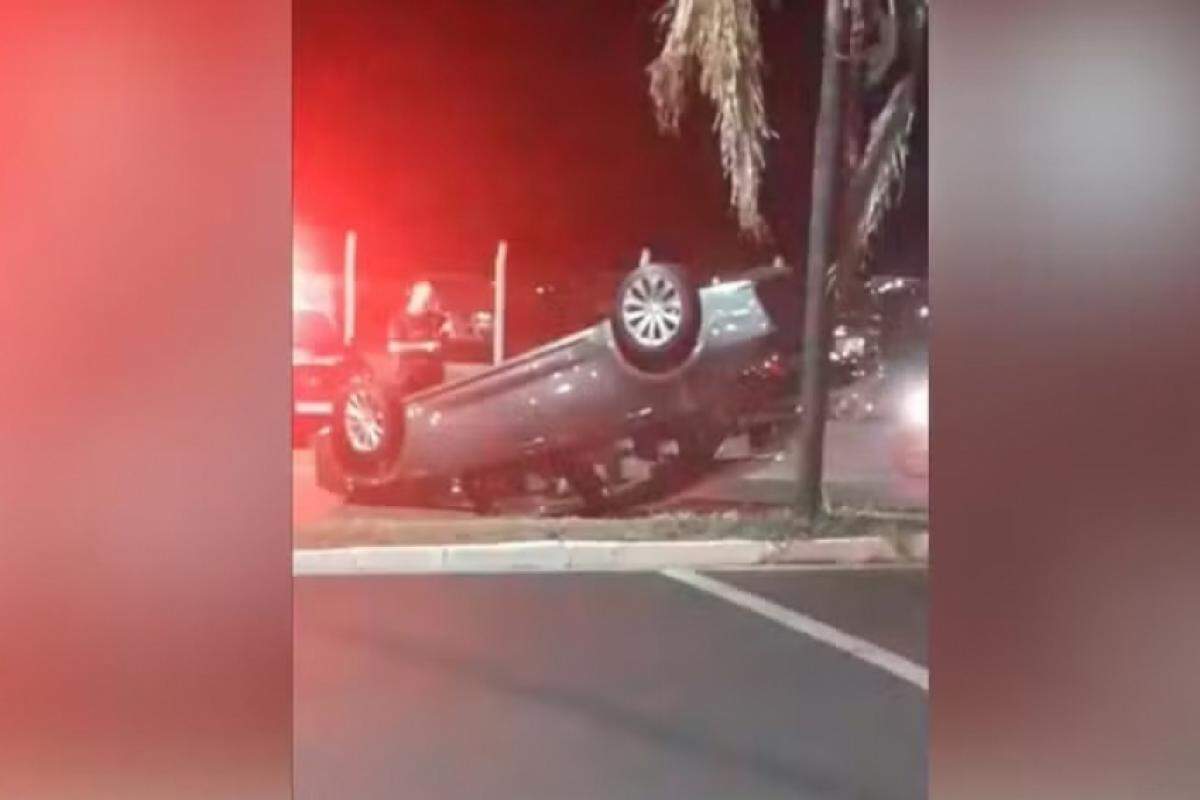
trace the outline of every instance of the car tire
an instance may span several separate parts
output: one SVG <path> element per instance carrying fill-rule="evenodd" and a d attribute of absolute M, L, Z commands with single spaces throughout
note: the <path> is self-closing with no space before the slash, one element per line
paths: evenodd
<path fill-rule="evenodd" d="M 332 422 L 332 445 L 338 460 L 347 474 L 359 478 L 384 479 L 398 460 L 404 437 L 404 417 L 402 405 L 381 385 L 367 376 L 359 376 L 351 380 L 335 401 Z"/>
<path fill-rule="evenodd" d="M 653 373 L 667 372 L 681 365 L 692 352 L 698 339 L 701 323 L 701 306 L 698 292 L 681 268 L 666 264 L 646 264 L 632 271 L 618 287 L 614 309 L 611 319 L 613 332 L 617 345 L 627 361 L 640 370 Z"/>

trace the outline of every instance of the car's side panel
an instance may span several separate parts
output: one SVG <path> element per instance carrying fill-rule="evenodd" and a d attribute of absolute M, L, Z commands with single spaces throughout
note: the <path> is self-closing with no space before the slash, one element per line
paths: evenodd
<path fill-rule="evenodd" d="M 450 476 L 485 467 L 512 463 L 545 447 L 545 423 L 539 405 L 547 382 L 553 380 L 554 365 L 592 360 L 599 349 L 590 329 L 469 378 L 422 392 L 407 399 L 405 444 L 395 471 L 401 477 Z"/>
<path fill-rule="evenodd" d="M 740 281 L 709 288 L 702 292 L 704 320 L 701 337 L 702 357 L 697 359 L 694 369 L 688 377 L 690 382 L 697 385 L 704 395 L 705 403 L 718 402 L 730 394 L 731 384 L 746 366 L 779 344 L 774 340 L 775 328 L 760 302 L 750 281 Z"/>
<path fill-rule="evenodd" d="M 648 375 L 623 362 L 605 322 L 471 378 L 420 393 L 407 400 L 405 445 L 396 470 L 397 477 L 448 476 L 516 461 L 540 452 L 557 452 L 600 444 L 627 435 L 643 425 L 666 424 L 698 414 L 718 414 L 731 399 L 734 380 L 747 361 L 766 351 L 772 327 L 747 280 L 702 290 L 702 334 L 696 352 L 675 372 L 664 375 Z"/>

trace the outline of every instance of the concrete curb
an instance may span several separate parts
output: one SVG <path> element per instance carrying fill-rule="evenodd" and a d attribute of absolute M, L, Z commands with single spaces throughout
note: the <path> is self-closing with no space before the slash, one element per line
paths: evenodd
<path fill-rule="evenodd" d="M 296 540 L 305 543 L 340 542 L 352 541 L 364 546 L 427 544 L 434 546 L 441 543 L 427 541 L 432 530 L 436 530 L 438 537 L 453 543 L 511 543 L 516 541 L 538 543 L 548 540 L 622 542 L 664 541 L 673 542 L 739 540 L 780 542 L 790 539 L 796 534 L 797 521 L 785 515 L 747 516 L 733 513 L 697 515 L 693 514 L 661 513 L 638 517 L 614 518 L 543 517 L 458 517 L 419 519 L 400 519 L 383 512 L 357 510 L 352 513 L 338 513 L 296 528 Z M 927 516 L 862 511 L 846 517 L 866 522 L 875 521 L 922 529 L 927 527 Z"/>
<path fill-rule="evenodd" d="M 543 572 L 651 571 L 675 567 L 720 567 L 799 564 L 920 564 L 928 561 L 928 533 L 876 536 L 780 541 L 725 539 L 702 541 L 531 541 L 486 544 L 436 545 L 396 545 L 294 550 L 293 571 L 294 576 L 381 575 L 393 574 Z"/>

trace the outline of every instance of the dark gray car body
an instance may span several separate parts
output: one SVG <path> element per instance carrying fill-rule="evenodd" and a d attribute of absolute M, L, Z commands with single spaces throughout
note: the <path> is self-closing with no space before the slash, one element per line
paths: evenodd
<path fill-rule="evenodd" d="M 512 465 L 551 454 L 583 451 L 647 430 L 699 424 L 729 427 L 738 410 L 759 389 L 745 381 L 745 369 L 777 352 L 784 338 L 756 292 L 761 277 L 780 274 L 773 270 L 758 270 L 738 279 L 700 289 L 701 324 L 697 343 L 684 362 L 664 373 L 646 373 L 628 362 L 615 342 L 610 320 L 605 321 L 495 366 L 480 374 L 403 397 L 405 431 L 399 455 L 387 472 L 366 477 L 347 473 L 338 462 L 325 431 L 317 440 L 318 481 L 333 491 L 434 478 L 453 478 L 474 472 Z"/>

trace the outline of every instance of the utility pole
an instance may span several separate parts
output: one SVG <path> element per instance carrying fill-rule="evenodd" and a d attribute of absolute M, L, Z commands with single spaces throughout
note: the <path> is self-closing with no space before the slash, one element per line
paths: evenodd
<path fill-rule="evenodd" d="M 842 92 L 846 73 L 841 53 L 845 38 L 844 0 L 826 0 L 823 39 L 823 52 L 819 112 L 816 126 L 811 205 L 805 278 L 804 329 L 800 394 L 802 413 L 799 441 L 797 512 L 812 524 L 821 512 L 824 440 L 827 400 L 828 355 L 830 335 L 829 302 L 827 279 L 837 243 L 842 134 Z"/>
<path fill-rule="evenodd" d="M 500 364 L 504 358 L 505 336 L 505 323 L 507 242 L 502 240 L 498 243 L 494 266 L 494 282 L 493 349 L 493 364 Z"/>
<path fill-rule="evenodd" d="M 356 307 L 356 261 L 357 235 L 355 231 L 350 230 L 346 232 L 344 248 L 343 305 L 344 344 L 349 345 L 354 341 L 356 321 L 355 317 Z"/>

